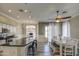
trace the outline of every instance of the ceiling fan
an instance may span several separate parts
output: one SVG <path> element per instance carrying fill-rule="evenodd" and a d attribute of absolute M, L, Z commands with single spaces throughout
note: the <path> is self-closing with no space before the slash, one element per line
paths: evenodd
<path fill-rule="evenodd" d="M 65 16 L 67 17 L 63 16 L 59 16 L 59 11 L 55 11 L 57 12 L 57 15 L 56 20 L 61 19 L 67 19 L 72 17 L 70 16 Z M 62 12 L 65 13 L 66 13 L 66 11 Z"/>
<path fill-rule="evenodd" d="M 62 22 L 64 19 L 68 19 L 72 17 L 71 16 L 67 16 L 59 15 L 59 11 L 56 11 L 57 15 L 55 19 L 55 22 Z M 63 11 L 62 13 L 65 14 L 63 13 L 67 13 L 67 11 Z"/>

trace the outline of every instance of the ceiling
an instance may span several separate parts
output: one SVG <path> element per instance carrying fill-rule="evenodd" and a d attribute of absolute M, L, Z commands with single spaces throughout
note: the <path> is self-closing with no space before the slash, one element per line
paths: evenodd
<path fill-rule="evenodd" d="M 56 15 L 56 11 L 59 10 L 61 14 L 62 11 L 67 11 L 67 13 L 63 15 L 68 16 L 72 16 L 73 17 L 79 15 L 79 4 L 77 3 L 0 3 L 0 14 L 4 14 L 16 20 L 20 20 L 25 22 L 26 21 L 28 20 L 32 22 L 32 21 L 39 22 L 53 22 L 51 21 L 55 19 Z M 21 10 L 27 10 L 27 12 L 20 12 L 19 10 L 23 9 Z M 11 12 L 7 12 L 10 10 L 11 10 Z M 51 18 L 52 20 L 50 20 Z"/>

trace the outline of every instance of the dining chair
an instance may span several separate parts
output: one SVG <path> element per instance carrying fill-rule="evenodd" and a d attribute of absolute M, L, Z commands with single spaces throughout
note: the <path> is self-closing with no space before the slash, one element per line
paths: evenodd
<path fill-rule="evenodd" d="M 76 54 L 77 49 L 76 48 L 76 44 L 77 46 L 76 40 L 71 39 L 67 39 L 66 44 L 64 46 L 64 56 L 75 56 Z"/>

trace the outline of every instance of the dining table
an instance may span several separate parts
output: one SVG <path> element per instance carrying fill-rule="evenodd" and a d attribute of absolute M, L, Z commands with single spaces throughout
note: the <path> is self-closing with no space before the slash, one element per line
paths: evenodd
<path fill-rule="evenodd" d="M 60 56 L 62 56 L 63 55 L 63 47 L 64 47 L 69 44 L 73 45 L 73 47 L 75 47 L 75 55 L 77 55 L 77 41 L 75 41 L 73 40 L 74 42 L 72 43 L 71 40 L 68 40 L 68 41 L 61 38 L 60 39 L 56 39 L 52 41 L 55 42 L 58 45 L 60 46 L 59 48 L 60 48 Z M 69 41 L 69 42 L 68 42 Z"/>

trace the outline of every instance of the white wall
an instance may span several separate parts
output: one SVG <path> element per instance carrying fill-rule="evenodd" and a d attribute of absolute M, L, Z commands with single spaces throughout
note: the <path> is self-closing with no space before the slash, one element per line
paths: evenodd
<path fill-rule="evenodd" d="M 74 18 L 70 20 L 70 31 L 71 37 L 78 38 L 79 40 L 79 16 L 78 16 L 74 17 Z"/>

